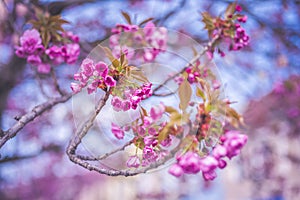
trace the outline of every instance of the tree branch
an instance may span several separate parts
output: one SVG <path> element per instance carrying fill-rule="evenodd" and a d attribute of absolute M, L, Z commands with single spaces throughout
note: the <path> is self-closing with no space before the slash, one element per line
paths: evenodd
<path fill-rule="evenodd" d="M 19 118 L 18 122 L 14 124 L 11 128 L 4 132 L 2 137 L 0 137 L 0 148 L 10 139 L 11 139 L 16 136 L 18 132 L 22 129 L 29 123 L 39 116 L 43 114 L 45 111 L 49 110 L 56 105 L 60 103 L 63 103 L 67 101 L 71 98 L 73 94 L 71 93 L 69 93 L 61 97 L 57 98 L 50 99 L 50 100 L 44 103 L 37 106 L 31 111 L 24 115 Z"/>
<path fill-rule="evenodd" d="M 133 140 L 130 140 L 130 141 L 126 143 L 121 147 L 114 150 L 101 156 L 96 157 L 92 156 L 78 155 L 76 156 L 80 159 L 84 160 L 95 161 L 102 160 L 118 152 L 123 150 L 128 146 L 130 146 L 133 142 Z"/>
<path fill-rule="evenodd" d="M 58 153 L 62 151 L 62 147 L 60 145 L 54 144 L 49 144 L 51 145 L 43 146 L 41 150 L 34 154 L 26 155 L 16 155 L 9 157 L 4 157 L 4 158 L 0 160 L 0 164 L 3 163 L 13 162 L 17 161 L 21 161 L 21 160 L 33 158 L 39 155 L 44 152 L 51 152 Z"/>

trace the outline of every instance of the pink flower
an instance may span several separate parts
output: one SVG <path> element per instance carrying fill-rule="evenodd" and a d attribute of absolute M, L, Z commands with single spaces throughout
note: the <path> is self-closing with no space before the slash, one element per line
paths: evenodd
<path fill-rule="evenodd" d="M 71 83 L 71 88 L 74 93 L 77 93 L 81 91 L 81 88 L 79 84 L 77 83 Z"/>
<path fill-rule="evenodd" d="M 45 48 L 42 45 L 42 41 L 40 35 L 40 34 L 36 29 L 32 29 L 30 30 L 26 30 L 20 38 L 20 44 L 24 51 L 27 55 L 34 54 L 35 51 L 40 51 Z"/>
<path fill-rule="evenodd" d="M 161 102 L 159 105 L 152 107 L 150 111 L 150 115 L 154 122 L 155 121 L 156 121 L 161 118 L 163 114 L 165 111 L 165 107 Z"/>
<path fill-rule="evenodd" d="M 111 36 L 110 36 L 109 40 L 111 48 L 112 47 L 114 47 L 118 45 L 119 43 L 120 36 L 116 34 Z"/>
<path fill-rule="evenodd" d="M 155 57 L 151 51 L 147 50 L 145 50 L 144 57 L 143 57 L 146 62 L 150 62 L 154 60 L 155 58 Z"/>
<path fill-rule="evenodd" d="M 152 118 L 148 117 L 149 116 L 144 116 L 143 121 L 144 119 L 144 127 L 149 127 L 153 122 Z"/>
<path fill-rule="evenodd" d="M 244 23 L 246 22 L 248 18 L 247 15 L 242 16 L 244 17 L 238 17 L 238 21 Z"/>
<path fill-rule="evenodd" d="M 128 111 L 131 107 L 131 102 L 129 100 L 125 100 L 123 101 L 121 106 L 123 111 Z"/>
<path fill-rule="evenodd" d="M 146 146 L 153 146 L 153 147 L 157 145 L 158 143 L 158 141 L 155 137 L 151 136 L 147 136 L 145 137 L 144 138 L 144 142 Z"/>
<path fill-rule="evenodd" d="M 227 165 L 226 161 L 222 160 L 224 159 L 219 159 L 218 163 L 219 161 L 218 166 L 221 170 L 222 169 L 225 168 Z"/>
<path fill-rule="evenodd" d="M 203 177 L 206 181 L 213 180 L 217 177 L 215 176 L 217 176 L 215 171 L 211 171 L 207 172 L 203 172 L 202 175 Z"/>
<path fill-rule="evenodd" d="M 108 76 L 105 77 L 105 81 L 104 81 L 107 86 L 112 87 L 116 86 L 116 81 L 112 78 L 114 77 L 112 77 L 108 75 Z"/>
<path fill-rule="evenodd" d="M 176 77 L 175 76 L 174 80 L 179 86 L 184 80 L 184 78 L 180 75 Z"/>
<path fill-rule="evenodd" d="M 146 131 L 144 127 L 140 126 L 138 126 L 137 131 L 139 135 L 140 136 L 144 136 L 146 133 Z"/>
<path fill-rule="evenodd" d="M 146 95 L 148 97 L 152 95 L 152 89 L 151 91 L 152 83 L 148 82 L 149 83 L 144 83 L 142 87 L 143 92 L 145 96 Z"/>
<path fill-rule="evenodd" d="M 16 50 L 15 52 L 17 56 L 21 58 L 25 58 L 26 56 L 26 55 L 25 51 L 23 47 L 18 47 L 17 45 Z"/>
<path fill-rule="evenodd" d="M 229 131 L 223 136 L 225 137 L 221 138 L 223 140 L 223 144 L 222 145 L 226 148 L 227 152 L 226 156 L 230 158 L 231 158 L 239 154 L 242 147 L 246 144 L 248 137 L 245 135 L 241 134 L 237 131 Z"/>
<path fill-rule="evenodd" d="M 77 43 L 79 42 L 79 37 L 71 32 L 72 31 L 66 31 L 68 32 L 63 32 L 62 36 L 69 39 L 74 42 Z"/>
<path fill-rule="evenodd" d="M 99 80 L 95 80 L 90 84 L 89 84 L 87 88 L 88 92 L 88 94 L 90 94 L 96 91 L 99 84 Z"/>
<path fill-rule="evenodd" d="M 214 157 L 218 159 L 218 158 L 222 158 L 222 157 L 226 156 L 227 152 L 226 148 L 225 147 L 221 145 L 218 145 L 213 149 L 213 153 L 212 153 Z"/>
<path fill-rule="evenodd" d="M 241 12 L 242 11 L 242 7 L 238 4 L 236 6 L 236 10 L 237 12 Z"/>
<path fill-rule="evenodd" d="M 40 57 L 41 56 L 35 55 L 30 55 L 29 57 L 28 55 L 27 61 L 28 63 L 33 65 L 36 66 L 42 63 L 42 61 Z"/>
<path fill-rule="evenodd" d="M 113 123 L 111 124 L 112 126 L 111 130 L 114 135 L 117 139 L 123 139 L 124 137 L 124 130 L 121 129 L 123 128 L 121 128 L 117 125 Z"/>
<path fill-rule="evenodd" d="M 168 171 L 169 173 L 176 177 L 180 177 L 183 173 L 183 170 L 181 166 L 177 164 L 175 164 L 171 166 Z"/>
<path fill-rule="evenodd" d="M 215 90 L 220 88 L 221 86 L 220 82 L 217 80 L 213 80 L 212 85 L 213 83 L 213 87 Z"/>
<path fill-rule="evenodd" d="M 185 173 L 191 174 L 195 174 L 199 172 L 200 170 L 200 158 L 197 153 L 191 152 L 192 151 L 188 152 L 182 156 L 178 158 L 178 163 L 181 167 Z"/>
<path fill-rule="evenodd" d="M 143 159 L 145 159 L 147 161 L 152 162 L 156 160 L 158 156 L 156 152 L 154 151 L 152 147 L 146 146 L 145 146 L 143 150 Z"/>
<path fill-rule="evenodd" d="M 148 129 L 148 133 L 153 136 L 157 136 L 158 134 L 158 133 L 155 128 L 151 127 Z"/>
<path fill-rule="evenodd" d="M 84 59 L 81 65 L 82 73 L 87 77 L 89 77 L 93 75 L 94 62 L 91 59 L 87 58 L 85 59 Z"/>
<path fill-rule="evenodd" d="M 47 49 L 46 49 L 45 53 L 48 55 L 50 59 L 54 59 L 63 55 L 62 54 L 61 48 L 55 45 L 51 47 Z"/>
<path fill-rule="evenodd" d="M 138 104 L 141 100 L 141 98 L 137 96 L 132 96 L 130 100 L 132 105 L 132 108 L 135 109 L 136 109 Z"/>
<path fill-rule="evenodd" d="M 162 140 L 160 144 L 165 147 L 169 147 L 171 144 L 172 140 L 170 136 L 168 134 L 168 137 L 166 139 Z"/>
<path fill-rule="evenodd" d="M 71 44 L 67 44 L 62 48 L 62 52 L 65 59 L 65 62 L 68 64 L 74 64 L 77 60 L 80 53 L 80 48 L 79 44 L 75 43 Z"/>
<path fill-rule="evenodd" d="M 136 156 L 130 156 L 127 162 L 126 163 L 127 167 L 132 168 L 130 167 L 137 168 L 140 166 L 140 161 L 138 157 L 139 156 L 134 155 Z"/>
<path fill-rule="evenodd" d="M 115 95 L 112 99 L 111 103 L 113 107 L 114 110 L 117 111 L 121 111 L 122 109 L 122 99 L 120 97 L 116 96 Z"/>
<path fill-rule="evenodd" d="M 108 73 L 108 68 L 107 64 L 101 61 L 99 62 L 94 66 L 95 70 L 97 73 L 99 75 L 103 77 L 106 77 Z"/>
<path fill-rule="evenodd" d="M 219 163 L 217 159 L 212 156 L 206 156 L 205 158 L 201 159 L 200 163 L 201 167 L 201 170 L 204 172 L 208 172 L 216 169 L 217 168 Z"/>
<path fill-rule="evenodd" d="M 50 72 L 51 68 L 51 66 L 47 63 L 40 63 L 38 66 L 37 70 L 39 71 L 37 72 L 44 74 L 48 74 Z"/>
<path fill-rule="evenodd" d="M 155 29 L 156 28 L 154 23 L 151 21 L 149 22 L 147 22 L 143 30 L 143 31 L 145 35 L 146 36 L 150 36 L 154 33 Z"/>

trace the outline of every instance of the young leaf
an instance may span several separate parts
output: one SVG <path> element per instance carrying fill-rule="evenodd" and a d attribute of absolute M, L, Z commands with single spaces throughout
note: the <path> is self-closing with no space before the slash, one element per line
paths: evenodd
<path fill-rule="evenodd" d="M 177 113 L 177 110 L 174 108 L 170 106 L 165 106 L 165 111 L 168 113 L 172 114 L 173 113 Z"/>
<path fill-rule="evenodd" d="M 147 113 L 146 109 L 141 106 L 141 111 L 142 109 L 143 116 L 148 116 L 148 113 Z"/>
<path fill-rule="evenodd" d="M 146 19 L 140 23 L 139 24 L 138 26 L 141 26 L 147 23 L 148 22 L 153 20 L 155 18 L 150 18 Z"/>
<path fill-rule="evenodd" d="M 179 92 L 178 90 L 180 101 L 179 108 L 183 110 L 185 110 L 188 106 L 191 98 L 192 92 L 191 86 L 190 86 L 189 82 L 185 79 L 181 84 L 179 87 Z"/>
<path fill-rule="evenodd" d="M 204 92 L 198 87 L 197 86 L 196 93 L 197 96 L 202 98 L 205 103 L 206 99 Z"/>
<path fill-rule="evenodd" d="M 159 133 L 158 138 L 158 142 L 160 142 L 165 139 L 167 138 L 169 132 L 170 126 L 169 128 L 168 123 Z"/>
<path fill-rule="evenodd" d="M 225 12 L 225 16 L 227 17 L 234 14 L 236 7 L 236 2 L 232 2 L 234 3 L 229 4 Z"/>
<path fill-rule="evenodd" d="M 51 36 L 49 32 L 48 31 L 44 31 L 42 32 L 41 33 L 42 41 L 44 46 L 47 47 L 51 39 Z"/>
<path fill-rule="evenodd" d="M 100 45 L 100 46 L 104 51 L 106 55 L 112 63 L 112 65 L 116 68 L 117 68 L 121 65 L 120 64 L 119 60 L 114 57 L 111 51 L 108 47 L 104 47 Z"/>
<path fill-rule="evenodd" d="M 126 20 L 128 23 L 128 24 L 132 24 L 131 19 L 128 13 L 127 13 L 123 11 L 121 11 L 121 12 L 123 16 Z"/>
<path fill-rule="evenodd" d="M 214 24 L 213 19 L 208 12 L 205 12 L 201 13 L 201 14 L 203 18 L 202 21 L 205 25 L 204 29 L 205 29 L 209 30 L 214 29 Z"/>
<path fill-rule="evenodd" d="M 135 67 L 131 67 L 130 76 L 135 79 L 142 82 L 149 82 L 149 81 L 145 75 L 143 74 L 142 70 L 139 69 Z"/>

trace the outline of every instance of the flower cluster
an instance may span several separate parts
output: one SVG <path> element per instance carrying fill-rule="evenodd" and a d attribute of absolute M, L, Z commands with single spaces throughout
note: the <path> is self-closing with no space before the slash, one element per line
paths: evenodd
<path fill-rule="evenodd" d="M 84 59 L 80 67 L 80 72 L 75 74 L 74 75 L 74 80 L 79 81 L 79 83 L 71 83 L 71 88 L 74 93 L 77 93 L 81 91 L 81 89 L 87 86 L 88 94 L 95 92 L 98 87 L 103 89 L 108 87 L 112 87 L 116 86 L 116 81 L 111 74 L 113 72 L 110 72 L 107 64 L 101 61 L 97 63 L 94 63 L 92 59 L 88 58 Z"/>
<path fill-rule="evenodd" d="M 244 29 L 242 28 L 240 24 L 235 24 L 236 30 L 234 38 L 234 43 L 230 50 L 232 50 L 236 51 L 241 49 L 244 48 L 244 47 L 249 45 L 249 37 L 246 33 Z"/>
<path fill-rule="evenodd" d="M 227 162 L 222 158 L 227 157 L 230 159 L 240 153 L 242 147 L 246 144 L 247 140 L 247 136 L 241 134 L 237 131 L 229 131 L 221 137 L 221 143 L 216 146 L 213 150 L 211 155 L 208 155 L 202 158 L 199 155 L 199 154 L 193 151 L 189 151 L 182 155 L 177 156 L 177 162 L 169 168 L 169 173 L 177 177 L 178 177 L 185 173 L 188 174 L 196 174 L 201 171 L 204 179 L 207 180 L 213 180 L 216 176 L 215 170 L 218 168 L 222 169 L 226 167 Z"/>
<path fill-rule="evenodd" d="M 192 65 L 186 68 L 184 72 L 184 73 L 179 75 L 174 78 L 174 80 L 179 86 L 184 80 L 185 75 L 182 75 L 185 74 L 186 74 L 186 77 L 189 83 L 191 84 L 196 83 L 198 82 L 197 78 L 206 78 L 208 75 L 208 69 L 200 65 L 200 60 L 197 60 L 193 66 Z M 169 75 L 172 76 L 172 74 Z"/>
<path fill-rule="evenodd" d="M 136 168 L 140 166 L 140 165 L 145 166 L 149 165 L 149 164 L 157 161 L 163 157 L 167 153 L 163 148 L 169 147 L 172 143 L 173 139 L 169 136 L 163 140 L 159 141 L 158 137 L 161 130 L 165 127 L 166 123 L 162 121 L 162 117 L 165 112 L 165 107 L 161 102 L 159 105 L 153 106 L 150 110 L 149 117 L 147 114 L 141 118 L 142 124 L 134 122 L 129 126 L 120 127 L 112 123 L 111 129 L 114 136 L 118 139 L 123 139 L 125 132 L 131 129 L 136 136 L 134 142 L 136 146 L 142 148 L 142 154 L 140 158 L 138 155 L 130 156 L 127 162 L 127 166 Z"/>
<path fill-rule="evenodd" d="M 213 54 L 216 49 L 219 54 L 223 57 L 225 56 L 225 53 L 221 50 L 220 43 L 224 42 L 229 43 L 229 50 L 236 51 L 241 49 L 248 45 L 249 45 L 249 37 L 246 32 L 241 26 L 240 22 L 244 24 L 247 20 L 247 16 L 235 12 L 242 12 L 242 7 L 235 3 L 230 4 L 225 13 L 225 19 L 218 17 L 214 18 L 206 12 L 202 13 L 203 19 L 202 21 L 205 23 L 205 27 L 208 31 L 210 37 L 212 38 L 212 42 L 209 44 L 209 48 L 206 54 L 210 60 L 213 58 Z"/>
<path fill-rule="evenodd" d="M 135 110 L 140 102 L 143 100 L 144 100 L 152 95 L 152 89 L 151 91 L 152 83 L 148 82 L 149 83 L 145 83 L 140 87 L 136 89 L 130 88 L 126 89 L 122 94 L 122 97 L 117 96 L 117 95 L 113 97 L 111 103 L 115 111 L 126 111 L 130 109 L 131 108 Z"/>
<path fill-rule="evenodd" d="M 135 25 L 127 24 L 117 24 L 115 28 L 111 29 L 113 34 L 110 38 L 110 46 L 114 55 L 118 58 L 123 52 L 129 60 L 135 55 L 137 58 L 141 57 L 147 62 L 153 61 L 157 56 L 160 52 L 164 52 L 166 50 L 167 42 L 167 29 L 163 27 L 156 27 L 153 22 L 148 22 L 143 29 L 139 29 L 139 26 Z M 124 44 L 120 44 L 120 40 L 123 32 L 130 34 L 131 37 L 127 38 Z M 134 48 L 138 48 L 139 49 L 143 48 L 143 54 L 135 53 L 132 44 L 135 44 Z"/>
<path fill-rule="evenodd" d="M 192 83 L 196 82 L 196 78 L 199 77 L 200 77 L 200 76 L 199 72 L 192 70 L 192 67 L 190 67 L 186 69 L 186 71 L 188 74 L 188 78 L 186 79 L 190 82 L 188 83 Z"/>
<path fill-rule="evenodd" d="M 65 62 L 68 64 L 72 64 L 76 62 L 78 57 L 80 53 L 79 38 L 71 32 L 66 32 L 62 34 L 62 36 L 66 42 L 61 42 L 57 44 L 52 43 L 44 47 L 41 37 L 40 33 L 35 29 L 30 30 L 26 30 L 20 38 L 20 46 L 16 46 L 16 55 L 22 58 L 26 58 L 27 62 L 37 67 L 38 72 L 46 74 L 50 72 L 51 64 L 57 65 Z"/>

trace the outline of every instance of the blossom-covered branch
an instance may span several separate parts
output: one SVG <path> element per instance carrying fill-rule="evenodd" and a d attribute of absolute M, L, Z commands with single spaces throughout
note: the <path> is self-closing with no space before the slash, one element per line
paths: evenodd
<path fill-rule="evenodd" d="M 227 36 L 226 27 L 217 25 L 224 22 L 219 18 L 209 18 L 205 15 L 205 24 L 214 23 L 210 30 L 216 29 L 211 41 L 201 52 L 194 52 L 194 58 L 184 66 L 182 70 L 171 76 L 152 91 L 152 84 L 140 68 L 131 65 L 139 60 L 143 62 L 152 62 L 161 54 L 165 52 L 167 45 L 167 30 L 162 27 L 156 27 L 149 18 L 140 24 L 146 23 L 144 29 L 140 29 L 138 25 L 134 25 L 127 13 L 121 12 L 129 24 L 117 24 L 116 28 L 112 29 L 113 34 L 110 38 L 109 47 L 101 47 L 111 64 L 100 61 L 94 62 L 92 58 L 87 58 L 82 62 L 79 72 L 74 75 L 76 82 L 71 84 L 71 88 L 76 93 L 80 93 L 86 86 L 88 94 L 94 93 L 99 89 L 105 92 L 96 109 L 81 127 L 77 130 L 68 147 L 67 152 L 70 160 L 88 169 L 112 176 L 130 176 L 145 172 L 163 164 L 172 157 L 176 156 L 177 162 L 170 168 L 169 172 L 177 177 L 185 173 L 197 174 L 201 170 L 205 180 L 213 180 L 216 176 L 215 171 L 216 167 L 223 168 L 227 165 L 224 157 L 232 158 L 238 154 L 247 141 L 247 136 L 241 134 L 237 131 L 223 129 L 227 123 L 237 128 L 242 122 L 242 118 L 230 105 L 230 101 L 221 98 L 220 84 L 213 72 L 206 63 L 202 64 L 200 61 L 205 52 L 211 60 L 213 51 L 224 38 L 230 37 L 234 33 L 240 31 L 238 26 L 234 25 L 235 17 L 240 16 L 233 13 L 240 10 L 237 4 L 231 4 L 228 9 L 232 16 L 226 16 L 224 23 L 230 23 L 232 34 Z M 119 140 L 123 140 L 127 132 L 133 134 L 133 138 L 120 147 L 108 153 L 98 156 L 85 156 L 76 154 L 76 149 L 92 126 L 97 116 L 108 100 L 111 94 L 111 105 L 116 112 L 125 112 L 131 109 L 139 111 L 139 116 L 124 125 L 120 125 L 116 122 L 111 122 L 111 133 Z M 154 95 L 159 96 L 166 95 L 155 93 L 172 79 L 178 83 L 179 109 L 162 103 L 152 106 L 149 111 L 141 106 L 142 101 L 150 98 Z M 117 170 L 106 167 L 98 167 L 87 161 L 96 161 L 105 159 L 118 152 L 124 151 L 128 145 L 136 147 L 135 153 L 129 157 L 126 164 L 128 168 L 134 169 Z M 193 93 L 197 96 L 197 100 L 191 101 Z M 212 145 L 210 152 L 204 144 Z M 225 121 L 220 121 L 220 116 L 225 116 Z M 217 144 L 213 145 L 211 140 L 218 140 Z M 140 49 L 134 53 L 133 48 Z"/>

